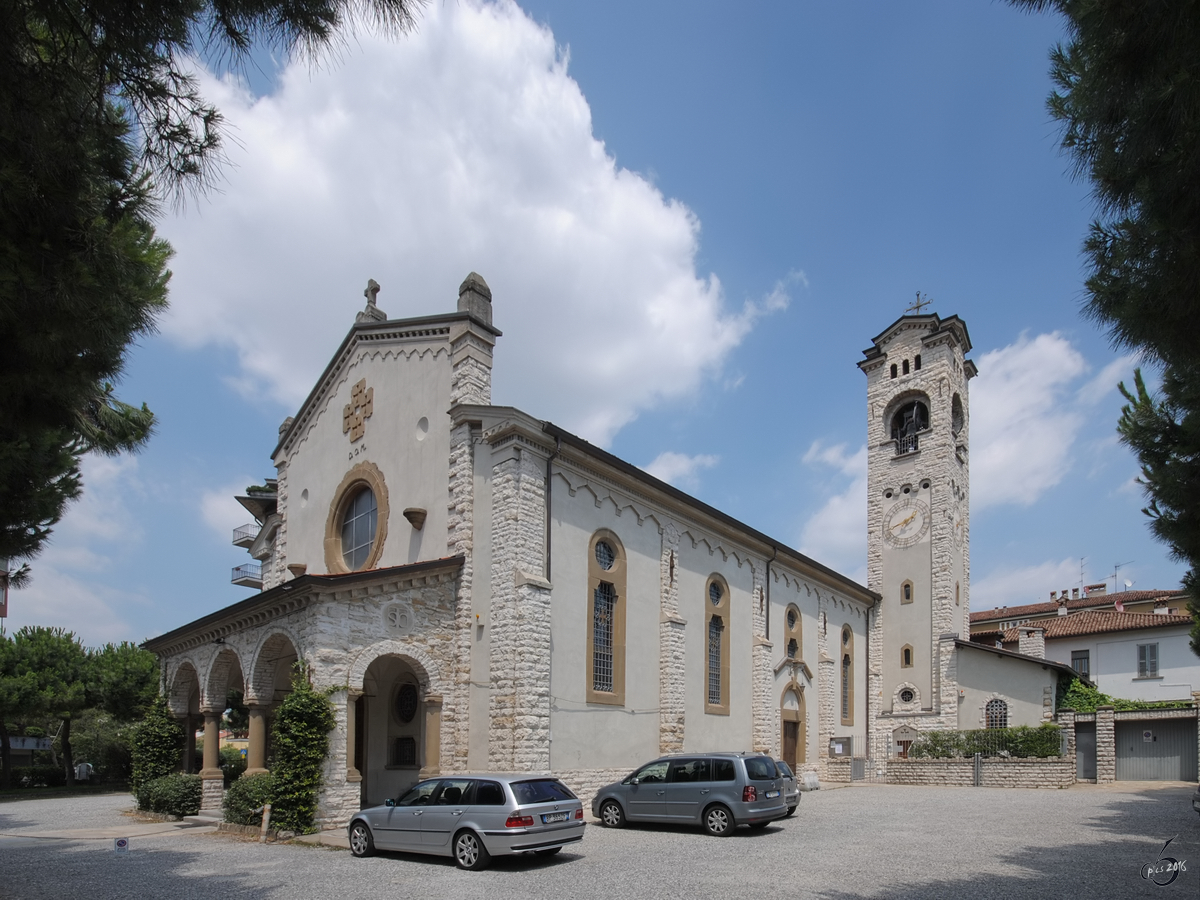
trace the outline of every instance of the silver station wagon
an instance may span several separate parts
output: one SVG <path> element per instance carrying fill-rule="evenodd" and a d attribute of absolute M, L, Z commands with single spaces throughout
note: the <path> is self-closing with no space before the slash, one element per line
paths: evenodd
<path fill-rule="evenodd" d="M 350 848 L 355 857 L 367 856 L 377 849 L 452 856 L 459 867 L 474 870 L 485 868 L 492 856 L 530 852 L 544 856 L 556 854 L 562 847 L 582 840 L 585 825 L 581 801 L 560 781 L 543 775 L 487 775 L 442 777 L 418 783 L 396 800 L 358 812 L 348 824 Z"/>
<path fill-rule="evenodd" d="M 789 814 L 783 792 L 783 782 L 772 759 L 757 753 L 709 753 L 671 756 L 658 759 L 643 766 L 620 782 L 601 788 L 592 801 L 592 812 L 607 827 L 620 828 L 628 821 L 701 824 L 711 836 L 729 836 L 741 823 L 756 828 Z"/>

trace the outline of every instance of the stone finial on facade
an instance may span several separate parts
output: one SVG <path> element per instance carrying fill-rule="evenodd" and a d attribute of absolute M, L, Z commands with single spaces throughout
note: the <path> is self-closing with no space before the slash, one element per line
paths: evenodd
<path fill-rule="evenodd" d="M 492 325 L 492 297 L 490 289 L 484 279 L 475 272 L 471 272 L 462 283 L 459 290 L 458 312 L 466 312 L 488 325 Z"/>
<path fill-rule="evenodd" d="M 1018 652 L 1023 655 L 1041 659 L 1045 659 L 1045 634 L 1044 629 L 1036 627 L 1023 627 L 1018 628 Z"/>
<path fill-rule="evenodd" d="M 379 284 L 373 279 L 369 279 L 364 294 L 367 300 L 365 308 L 356 315 L 356 323 L 387 321 L 387 315 L 377 307 L 377 296 L 381 288 Z"/>

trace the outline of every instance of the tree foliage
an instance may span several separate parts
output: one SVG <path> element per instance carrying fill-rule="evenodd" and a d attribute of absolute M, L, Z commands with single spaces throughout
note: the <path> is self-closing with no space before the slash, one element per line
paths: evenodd
<path fill-rule="evenodd" d="M 273 730 L 274 759 L 270 767 L 274 786 L 272 821 L 280 829 L 307 832 L 313 828 L 325 759 L 328 753 L 329 735 L 336 723 L 332 706 L 328 694 L 316 691 L 309 682 L 307 673 L 299 667 L 293 679 L 293 689 L 277 710 Z"/>
<path fill-rule="evenodd" d="M 4 0 L 0 5 L 0 330 L 4 343 L 0 358 L 0 559 L 36 556 L 69 502 L 81 493 L 80 458 L 91 451 L 113 453 L 138 449 L 149 438 L 155 419 L 148 408 L 124 403 L 113 394 L 131 342 L 153 331 L 155 320 L 166 307 L 170 246 L 155 235 L 156 201 L 208 185 L 220 161 L 222 116 L 199 94 L 191 60 L 198 51 L 240 62 L 253 46 L 311 54 L 331 45 L 353 17 L 369 23 L 377 30 L 399 32 L 411 26 L 415 0 L 152 0 Z"/>
<path fill-rule="evenodd" d="M 1083 313 L 1107 329 L 1115 345 L 1138 351 L 1162 376 L 1161 397 L 1152 396 L 1139 369 L 1132 391 L 1120 385 L 1127 402 L 1118 427 L 1123 440 L 1139 456 L 1152 531 L 1189 570 L 1184 580 L 1196 622 L 1191 645 L 1200 654 L 1200 574 L 1200 365 L 1200 3 L 1192 0 L 1010 0 L 1016 5 L 1035 10 L 1055 10 L 1064 16 L 1069 40 L 1051 51 L 1051 76 L 1056 88 L 1048 100 L 1049 112 L 1064 126 L 1062 144 L 1078 176 L 1089 179 L 1099 210 L 1083 246 L 1090 269 Z"/>
<path fill-rule="evenodd" d="M 171 714 L 164 697 L 159 696 L 152 702 L 143 719 L 136 728 L 133 739 L 131 787 L 136 794 L 141 786 L 161 777 L 174 773 L 180 761 L 184 737 L 181 727 Z"/>

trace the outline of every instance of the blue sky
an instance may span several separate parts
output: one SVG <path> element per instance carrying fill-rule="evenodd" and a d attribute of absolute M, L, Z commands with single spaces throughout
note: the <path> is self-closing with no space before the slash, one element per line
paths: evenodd
<path fill-rule="evenodd" d="M 248 596 L 229 582 L 230 568 L 249 559 L 230 543 L 230 529 L 248 519 L 231 495 L 270 474 L 279 423 L 295 410 L 351 325 L 369 276 L 380 282 L 379 306 L 396 318 L 452 310 L 461 278 L 477 269 L 493 287 L 495 322 L 505 333 L 497 349 L 493 400 L 556 421 L 850 576 L 865 579 L 865 379 L 855 366 L 863 350 L 921 291 L 939 314 L 967 321 L 980 374 L 972 385 L 972 609 L 1029 602 L 1077 585 L 1118 574 L 1139 588 L 1175 587 L 1182 570 L 1148 534 L 1134 458 L 1116 441 L 1117 384 L 1135 365 L 1081 315 L 1082 241 L 1092 208 L 1086 183 L 1072 181 L 1045 106 L 1049 47 L 1060 37 L 1060 22 L 995 3 L 761 3 L 736 10 L 718 3 L 487 3 L 449 0 L 426 7 L 415 35 L 386 43 L 362 31 L 321 66 L 264 64 L 244 82 L 202 73 L 205 92 L 227 115 L 229 163 L 220 189 L 165 217 L 160 230 L 174 245 L 171 313 L 131 353 L 121 396 L 151 405 L 161 423 L 152 444 L 136 457 L 87 461 L 85 495 L 61 521 L 28 589 L 13 594 L 7 626 L 65 625 L 89 643 L 151 637 Z"/>

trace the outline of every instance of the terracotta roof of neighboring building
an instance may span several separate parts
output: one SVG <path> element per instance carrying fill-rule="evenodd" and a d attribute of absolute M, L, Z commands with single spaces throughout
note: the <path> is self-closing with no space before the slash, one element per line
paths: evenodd
<path fill-rule="evenodd" d="M 1168 615 L 1118 612 L 1114 610 L 1089 610 L 1023 626 L 1042 628 L 1046 640 L 1092 634 L 1174 626 L 1186 626 L 1192 623 L 1191 615 Z M 1007 643 L 1019 641 L 1019 626 L 1004 630 L 1003 642 Z"/>
<path fill-rule="evenodd" d="M 1070 611 L 1109 606 L 1119 600 L 1124 604 L 1143 602 L 1182 594 L 1180 590 L 1146 590 L 1144 591 L 1128 591 L 1068 599 L 1065 604 Z M 1059 604 L 1056 600 L 1039 603 L 977 611 L 970 614 L 970 623 L 1040 615 L 1051 615 L 1056 614 Z"/>

